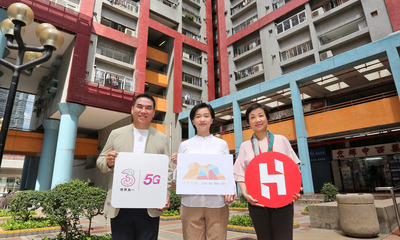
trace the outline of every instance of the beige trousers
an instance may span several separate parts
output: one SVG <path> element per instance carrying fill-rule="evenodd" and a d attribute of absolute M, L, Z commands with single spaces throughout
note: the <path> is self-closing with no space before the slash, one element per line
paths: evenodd
<path fill-rule="evenodd" d="M 227 238 L 227 227 L 229 216 L 229 209 L 227 205 L 221 208 L 190 207 L 186 207 L 181 204 L 180 214 L 182 223 L 183 237 L 184 240 L 222 240 Z"/>

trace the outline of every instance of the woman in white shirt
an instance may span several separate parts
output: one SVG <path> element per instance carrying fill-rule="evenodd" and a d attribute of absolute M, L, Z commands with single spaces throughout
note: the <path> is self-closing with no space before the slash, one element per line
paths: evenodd
<path fill-rule="evenodd" d="M 183 236 L 184 240 L 201 240 L 205 239 L 210 240 L 214 239 L 219 240 L 227 238 L 227 227 L 229 216 L 229 211 L 228 204 L 233 202 L 234 195 L 181 195 L 181 205 L 180 214 L 182 222 Z M 228 144 L 223 140 L 213 136 L 210 132 L 210 128 L 215 118 L 215 114 L 213 109 L 209 104 L 201 103 L 192 108 L 190 115 L 190 119 L 196 131 L 196 135 L 180 144 L 178 153 L 207 154 L 229 154 Z M 177 164 L 177 153 L 173 153 L 170 160 Z"/>

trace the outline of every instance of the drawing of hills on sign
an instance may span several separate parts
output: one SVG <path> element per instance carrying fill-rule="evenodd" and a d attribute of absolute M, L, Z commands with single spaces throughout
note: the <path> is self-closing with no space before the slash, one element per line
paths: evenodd
<path fill-rule="evenodd" d="M 189 169 L 187 173 L 183 178 L 185 180 L 191 179 L 192 180 L 225 180 L 225 178 L 219 171 L 218 167 L 217 167 L 213 165 L 209 164 L 205 166 L 201 166 L 199 163 L 195 162 L 189 164 Z"/>

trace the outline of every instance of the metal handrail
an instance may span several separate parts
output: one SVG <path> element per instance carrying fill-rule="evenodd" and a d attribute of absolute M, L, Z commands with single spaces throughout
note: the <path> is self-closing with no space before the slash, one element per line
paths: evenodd
<path fill-rule="evenodd" d="M 395 186 L 397 187 L 376 187 L 375 190 L 378 191 L 390 191 L 391 193 L 394 206 L 396 218 L 397 220 L 398 229 L 400 230 L 400 221 L 399 210 L 398 208 L 396 199 L 394 191 L 396 190 L 400 190 L 400 186 Z"/>

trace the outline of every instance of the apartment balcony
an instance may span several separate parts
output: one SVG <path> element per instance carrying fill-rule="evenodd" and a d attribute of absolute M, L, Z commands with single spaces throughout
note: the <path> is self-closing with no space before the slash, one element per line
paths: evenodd
<path fill-rule="evenodd" d="M 192 32 L 189 31 L 185 29 L 182 29 L 182 34 L 183 34 L 198 41 L 201 41 L 201 36 Z"/>
<path fill-rule="evenodd" d="M 109 46 L 103 44 L 99 44 L 97 45 L 96 54 L 96 58 L 115 65 L 128 69 L 133 69 L 134 55 L 134 54 Z"/>
<path fill-rule="evenodd" d="M 291 1 L 292 0 L 274 0 L 272 1 L 273 3 L 273 10 L 275 10 L 281 7 Z"/>
<path fill-rule="evenodd" d="M 157 62 L 160 63 L 167 65 L 168 63 L 168 53 L 165 52 L 155 48 L 148 46 L 147 49 L 147 59 L 149 59 Z"/>
<path fill-rule="evenodd" d="M 233 50 L 234 51 L 234 55 L 233 60 L 236 61 L 247 58 L 247 57 L 251 56 L 254 52 L 262 50 L 261 49 L 261 42 L 259 38 L 258 38 L 238 47 Z"/>
<path fill-rule="evenodd" d="M 187 3 L 192 6 L 198 9 L 202 8 L 201 7 L 201 5 L 200 0 L 184 0 L 185 3 Z"/>
<path fill-rule="evenodd" d="M 257 15 L 254 16 L 248 19 L 236 26 L 232 28 L 232 34 L 234 34 L 245 28 L 251 24 L 258 20 L 258 19 Z"/>
<path fill-rule="evenodd" d="M 79 12 L 80 6 L 80 4 L 77 4 L 74 2 L 66 0 L 50 0 L 48 1 L 56 3 L 56 5 L 67 8 L 67 9 L 72 10 L 76 12 Z"/>
<path fill-rule="evenodd" d="M 95 73 L 94 82 L 99 84 L 105 86 L 109 87 L 113 89 L 119 89 L 130 92 L 134 92 L 134 79 L 131 77 L 129 77 L 112 72 L 103 69 L 95 68 Z"/>
<path fill-rule="evenodd" d="M 183 107 L 187 107 L 185 108 L 189 109 L 193 108 L 196 105 L 202 102 L 202 101 L 197 99 L 193 99 L 189 96 L 183 96 L 182 99 L 182 103 Z"/>
<path fill-rule="evenodd" d="M 202 88 L 202 79 L 198 77 L 185 73 L 183 73 L 182 79 L 183 85 L 189 87 L 193 89 L 200 90 L 201 92 Z"/>
<path fill-rule="evenodd" d="M 240 83 L 244 82 L 257 77 L 264 74 L 263 64 L 261 63 L 259 63 L 252 66 L 246 68 L 242 70 L 235 72 L 235 77 L 237 84 Z"/>
<path fill-rule="evenodd" d="M 184 62 L 189 64 L 193 66 L 198 68 L 202 68 L 202 59 L 201 55 L 197 55 L 193 53 L 189 52 L 183 51 L 183 55 L 182 53 L 183 58 L 182 58 Z"/>
<path fill-rule="evenodd" d="M 182 18 L 185 24 L 186 23 L 191 24 L 199 28 L 201 27 L 201 25 L 202 21 L 200 16 L 186 9 L 182 9 Z"/>
<path fill-rule="evenodd" d="M 139 3 L 131 0 L 113 0 L 115 1 L 107 0 L 102 0 L 103 4 L 108 4 L 106 5 L 111 6 L 116 9 L 121 10 L 131 15 L 138 17 L 139 7 Z M 84 0 L 80 0 L 82 1 Z"/>
<path fill-rule="evenodd" d="M 284 51 L 280 52 L 280 61 L 281 61 L 280 65 L 281 67 L 287 65 L 289 65 L 313 54 L 312 49 L 313 49 L 311 40 L 306 42 L 298 45 Z"/>
<path fill-rule="evenodd" d="M 145 82 L 149 83 L 162 87 L 167 88 L 168 84 L 168 80 L 167 75 L 157 72 L 154 70 L 146 70 L 146 75 Z"/>
<path fill-rule="evenodd" d="M 119 23 L 113 21 L 104 17 L 101 17 L 101 19 L 100 23 L 105 26 L 112 28 L 116 30 L 132 36 L 136 37 L 136 30 L 129 28 Z"/>
<path fill-rule="evenodd" d="M 326 4 L 318 8 L 313 10 L 311 15 L 314 22 L 315 23 L 319 23 L 319 22 L 327 20 L 329 18 L 335 18 L 335 16 L 342 12 L 351 8 L 353 8 L 357 5 L 360 4 L 360 0 L 333 0 L 336 1 L 341 1 L 341 4 L 331 5 L 336 7 L 329 7 L 328 8 Z"/>
<path fill-rule="evenodd" d="M 173 9 L 176 9 L 178 5 L 178 3 L 173 1 L 167 0 L 155 0 L 158 2 L 162 3 L 164 5 Z"/>
<path fill-rule="evenodd" d="M 296 33 L 303 31 L 305 31 L 305 29 L 309 27 L 306 23 L 307 17 L 305 11 L 302 11 L 276 24 L 277 38 L 278 40 L 282 40 L 292 36 Z"/>
<path fill-rule="evenodd" d="M 318 37 L 320 44 L 319 50 L 322 51 L 328 50 L 338 46 L 343 45 L 358 38 L 364 37 L 369 34 L 369 29 L 367 26 L 364 18 L 361 17 L 357 19 L 339 27 L 328 32 L 319 35 Z"/>
<path fill-rule="evenodd" d="M 256 6 L 256 0 L 244 0 L 240 2 L 233 7 L 231 9 L 231 20 L 237 19 L 237 18 L 250 11 L 253 7 L 254 6 Z"/>
<path fill-rule="evenodd" d="M 171 27 L 175 25 L 180 22 L 181 18 L 180 12 L 178 6 L 180 2 L 181 1 L 174 0 L 176 1 L 168 0 L 151 0 L 150 3 L 150 18 L 154 20 L 162 23 L 166 25 L 167 26 Z"/>

